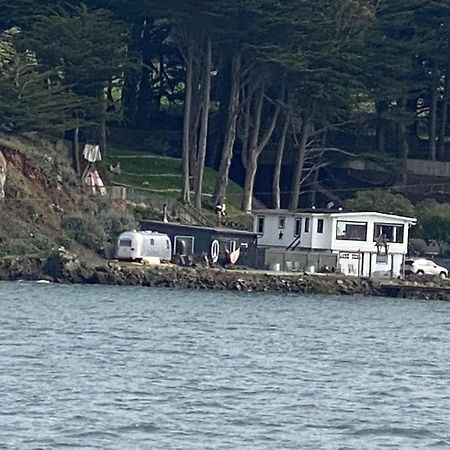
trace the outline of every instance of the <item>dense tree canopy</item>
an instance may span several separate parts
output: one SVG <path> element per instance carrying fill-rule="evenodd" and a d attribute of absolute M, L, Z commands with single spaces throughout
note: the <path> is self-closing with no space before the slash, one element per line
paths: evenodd
<path fill-rule="evenodd" d="M 450 64 L 450 0 L 163 0 L 94 0 L 76 1 L 0 0 L 0 129 L 11 132 L 40 131 L 69 134 L 81 127 L 96 127 L 104 152 L 106 148 L 107 126 L 111 124 L 153 132 L 164 129 L 179 133 L 178 154 L 183 157 L 182 200 L 191 203 L 191 190 L 195 193 L 195 206 L 202 206 L 203 170 L 206 163 L 218 169 L 214 202 L 226 198 L 231 161 L 242 166 L 244 190 L 242 210 L 251 210 L 256 175 L 262 158 L 273 162 L 272 205 L 278 207 L 283 204 L 292 208 L 302 205 L 301 193 L 317 181 L 321 168 L 334 163 L 329 157 L 329 149 L 357 152 L 362 141 L 378 153 L 405 161 L 411 155 L 433 159 L 448 159 L 448 115 Z"/>

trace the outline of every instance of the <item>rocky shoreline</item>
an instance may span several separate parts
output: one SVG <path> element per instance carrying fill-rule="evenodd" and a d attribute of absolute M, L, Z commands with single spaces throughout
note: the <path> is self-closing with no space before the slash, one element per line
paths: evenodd
<path fill-rule="evenodd" d="M 276 274 L 263 271 L 254 271 L 201 268 L 188 268 L 171 265 L 154 267 L 130 263 L 121 263 L 114 261 L 91 261 L 79 257 L 62 249 L 58 249 L 46 255 L 0 258 L 0 280 L 18 281 L 16 280 L 33 281 L 42 280 L 59 283 L 102 284 L 112 285 L 162 287 L 194 289 L 227 290 L 249 292 L 276 292 L 285 293 L 292 292 L 312 294 L 382 296 L 450 300 L 450 286 L 447 282 L 439 280 L 402 281 L 398 280 L 388 281 L 333 275 L 312 275 L 300 273 L 284 274 Z"/>

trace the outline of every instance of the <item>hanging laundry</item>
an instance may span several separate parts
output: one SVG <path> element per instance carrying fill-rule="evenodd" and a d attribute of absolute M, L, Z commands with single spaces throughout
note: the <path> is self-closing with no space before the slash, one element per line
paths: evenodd
<path fill-rule="evenodd" d="M 100 193 L 100 195 L 106 195 L 106 189 L 102 180 L 97 170 L 93 169 L 88 173 L 86 178 L 86 182 L 91 188 L 92 192 L 94 195 L 98 193 Z"/>
<path fill-rule="evenodd" d="M 92 162 L 101 161 L 102 159 L 101 151 L 99 145 L 95 145 L 87 144 L 84 146 L 83 155 L 84 157 L 87 161 Z"/>

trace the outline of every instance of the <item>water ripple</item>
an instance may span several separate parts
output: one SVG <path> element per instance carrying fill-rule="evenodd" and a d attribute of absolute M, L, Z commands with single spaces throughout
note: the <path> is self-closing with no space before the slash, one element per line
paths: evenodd
<path fill-rule="evenodd" d="M 0 399 L 0 449 L 238 449 L 395 449 L 450 448 L 450 389 L 448 385 L 450 336 L 448 332 L 450 303 L 414 300 L 318 297 L 294 295 L 246 294 L 91 286 L 68 286 L 19 283 L 0 283 Z"/>

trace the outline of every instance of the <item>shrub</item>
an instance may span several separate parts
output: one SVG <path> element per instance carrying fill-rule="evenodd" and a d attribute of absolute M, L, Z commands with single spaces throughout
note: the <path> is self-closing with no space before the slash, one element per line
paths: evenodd
<path fill-rule="evenodd" d="M 78 243 L 96 251 L 100 249 L 103 243 L 106 239 L 106 234 L 102 224 L 97 220 L 95 216 L 88 214 L 80 215 L 73 215 L 64 217 L 61 222 L 61 225 L 66 235 L 65 237 L 73 240 Z"/>
<path fill-rule="evenodd" d="M 114 211 L 106 211 L 108 212 L 101 213 L 98 217 L 99 223 L 101 223 L 103 227 L 106 237 L 107 241 L 112 241 L 116 240 L 119 235 L 124 231 L 134 229 L 137 227 L 136 221 L 134 219 L 131 215 L 125 213 L 121 213 Z"/>
<path fill-rule="evenodd" d="M 374 190 L 358 191 L 354 197 L 345 201 L 344 204 L 345 209 L 353 211 L 374 211 L 382 213 L 395 214 L 411 217 L 415 217 L 415 212 L 414 207 L 410 201 L 401 194 L 393 194 L 380 189 L 372 189 Z"/>

